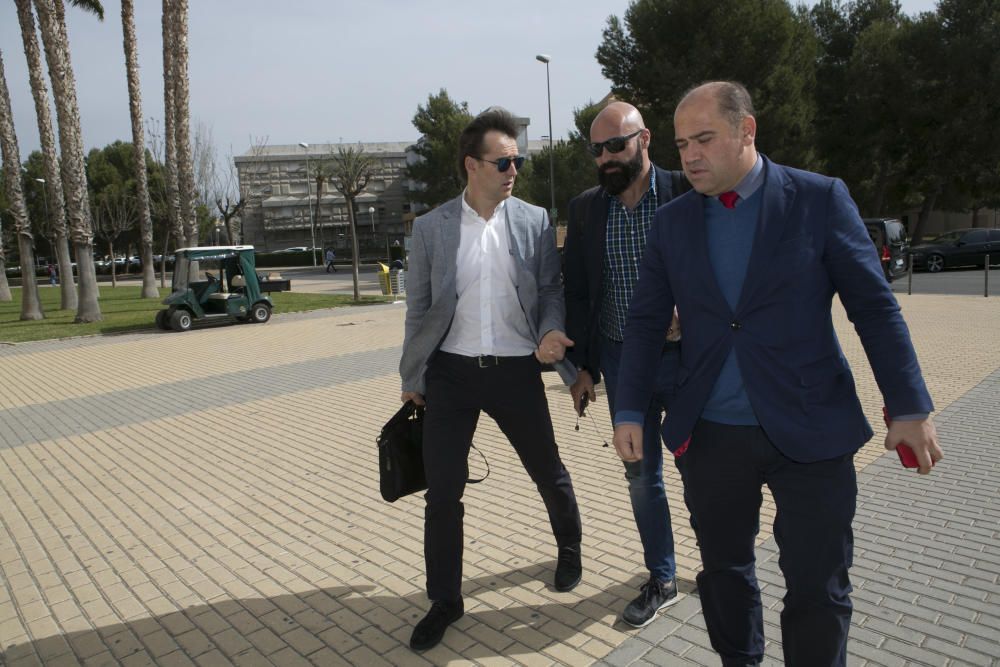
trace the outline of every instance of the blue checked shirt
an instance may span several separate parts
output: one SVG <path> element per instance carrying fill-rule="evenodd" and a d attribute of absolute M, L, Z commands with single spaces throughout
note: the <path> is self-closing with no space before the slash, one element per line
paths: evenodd
<path fill-rule="evenodd" d="M 655 170 L 650 169 L 649 188 L 641 199 L 634 212 L 630 212 L 617 196 L 605 194 L 609 199 L 609 210 L 606 234 L 606 249 L 603 261 L 603 277 L 604 291 L 600 316 L 600 327 L 602 334 L 614 341 L 622 341 L 626 317 L 633 291 L 639 275 L 639 265 L 657 204 Z"/>

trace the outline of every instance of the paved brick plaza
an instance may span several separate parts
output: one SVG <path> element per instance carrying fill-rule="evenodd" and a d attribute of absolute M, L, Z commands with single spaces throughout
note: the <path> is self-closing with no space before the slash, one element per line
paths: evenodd
<path fill-rule="evenodd" d="M 490 479 L 466 491 L 466 613 L 436 649 L 418 657 L 405 648 L 412 625 L 426 611 L 422 571 L 422 498 L 386 504 L 378 496 L 374 433 L 398 404 L 398 364 L 404 305 L 385 306 L 278 316 L 264 326 L 230 326 L 176 334 L 157 331 L 0 347 L 0 665 L 455 664 L 718 664 L 710 652 L 693 583 L 698 558 L 674 469 L 667 470 L 682 590 L 689 596 L 642 632 L 626 627 L 615 617 L 645 579 L 621 468 L 613 450 L 600 445 L 611 433 L 603 396 L 594 407 L 598 431 L 587 418 L 576 432 L 568 394 L 547 374 L 556 434 L 584 513 L 584 581 L 572 593 L 556 593 L 550 583 L 556 560 L 544 508 L 509 445 L 485 416 L 475 440 L 493 466 Z M 877 437 L 856 457 L 860 486 L 851 659 L 854 664 L 999 664 L 1000 646 L 1000 303 L 996 298 L 900 295 L 936 405 L 947 458 L 929 478 L 906 472 L 881 447 L 880 399 L 855 334 L 837 306 L 837 325 Z M 766 504 L 759 551 L 771 656 L 780 659 L 777 625 L 782 584 Z"/>

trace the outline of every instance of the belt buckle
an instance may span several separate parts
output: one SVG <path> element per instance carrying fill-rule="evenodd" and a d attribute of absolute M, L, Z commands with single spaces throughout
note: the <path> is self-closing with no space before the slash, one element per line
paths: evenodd
<path fill-rule="evenodd" d="M 479 368 L 486 368 L 498 365 L 498 357 L 495 355 L 481 355 L 477 357 L 477 359 Z M 483 360 L 489 360 L 492 359 L 492 363 L 487 362 Z"/>

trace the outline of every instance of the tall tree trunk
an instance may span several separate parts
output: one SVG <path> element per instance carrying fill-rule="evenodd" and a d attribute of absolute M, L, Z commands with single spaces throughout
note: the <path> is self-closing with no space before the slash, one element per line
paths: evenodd
<path fill-rule="evenodd" d="M 916 226 L 911 236 L 911 243 L 915 244 L 920 242 L 924 235 L 924 229 L 935 204 L 940 190 L 936 188 L 929 193 L 925 195 L 918 217 Z"/>
<path fill-rule="evenodd" d="M 889 169 L 887 165 L 887 160 L 879 160 L 874 185 L 872 209 L 871 213 L 875 216 L 882 216 L 886 193 L 889 182 Z"/>
<path fill-rule="evenodd" d="M 146 298 L 158 298 L 159 294 L 155 282 L 155 273 L 153 263 L 153 234 L 146 169 L 144 135 L 141 96 L 133 4 L 133 0 L 122 0 L 121 14 L 123 31 L 123 44 L 126 63 L 133 142 L 133 155 L 135 166 L 141 244 L 142 282 L 141 297 Z"/>
<path fill-rule="evenodd" d="M 70 234 L 74 247 L 79 275 L 78 307 L 75 322 L 94 322 L 102 319 L 98 298 L 99 294 L 93 259 L 93 229 L 87 190 L 83 146 L 75 85 L 64 21 L 62 0 L 35 0 L 46 58 L 56 106 L 64 190 L 66 201 Z"/>
<path fill-rule="evenodd" d="M 6 262 L 2 243 L 0 243 L 0 302 L 8 302 L 12 301 L 12 296 L 6 274 Z"/>
<path fill-rule="evenodd" d="M 321 252 L 322 258 L 325 262 L 325 250 L 326 246 L 325 241 L 323 227 L 320 214 L 320 203 L 325 179 L 321 176 L 316 178 L 317 190 L 315 212 L 314 218 L 316 226 L 319 231 L 319 240 L 320 242 L 318 247 L 322 249 Z"/>
<path fill-rule="evenodd" d="M 190 245 L 195 246 L 198 242 L 198 231 L 195 203 L 195 189 L 190 130 L 188 65 L 188 0 L 172 0 L 173 7 L 172 28 L 174 102 L 175 108 L 174 121 L 180 215 L 184 225 L 185 235 Z"/>
<path fill-rule="evenodd" d="M 173 19 L 175 0 L 163 0 L 162 7 L 163 69 L 164 87 L 164 159 L 166 190 L 166 204 L 170 234 L 174 237 L 177 249 L 188 245 L 180 210 L 178 190 L 174 90 L 173 81 L 175 77 L 174 70 Z"/>
<path fill-rule="evenodd" d="M 75 310 L 78 306 L 78 301 L 70 251 L 62 183 L 49 104 L 48 88 L 45 80 L 43 64 L 36 35 L 35 23 L 30 0 L 15 0 L 36 114 L 43 162 L 50 227 L 54 234 L 53 247 L 56 253 L 60 280 L 61 300 L 60 309 Z"/>
<path fill-rule="evenodd" d="M 351 235 L 352 253 L 353 294 L 356 302 L 360 300 L 359 285 L 359 252 L 355 214 L 355 204 L 353 196 L 346 198 Z"/>
<path fill-rule="evenodd" d="M 163 250 L 161 257 L 160 282 L 160 287 L 165 289 L 165 277 L 170 236 L 170 232 L 169 231 L 164 235 Z"/>
<path fill-rule="evenodd" d="M 6 274 L 6 259 L 3 244 L 2 224 L 0 224 L 0 302 L 8 302 L 12 301 L 12 296 Z M 0 187 L 4 187 L 1 182 Z"/>
<path fill-rule="evenodd" d="M 110 263 L 111 273 L 111 282 L 112 288 L 117 288 L 117 278 L 116 269 L 117 271 L 116 257 L 114 251 L 113 241 L 108 240 L 108 246 L 109 256 L 111 259 Z"/>
<path fill-rule="evenodd" d="M 5 75 L 2 53 L 0 51 L 0 153 L 2 157 L 4 184 L 19 244 L 22 285 L 22 295 L 21 320 L 41 320 L 43 316 L 38 294 L 31 228 L 21 184 L 20 156 L 13 122 L 11 105 Z"/>

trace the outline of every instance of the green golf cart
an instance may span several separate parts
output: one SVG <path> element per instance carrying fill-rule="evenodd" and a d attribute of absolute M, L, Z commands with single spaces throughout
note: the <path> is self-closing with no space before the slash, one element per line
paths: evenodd
<path fill-rule="evenodd" d="M 196 320 L 220 322 L 226 321 L 263 323 L 269 320 L 273 306 L 269 297 L 262 294 L 262 286 L 267 292 L 289 290 L 289 281 L 273 280 L 263 286 L 256 272 L 254 246 L 214 246 L 176 249 L 171 293 L 162 303 L 168 307 L 157 312 L 156 325 L 162 330 L 188 331 Z"/>

